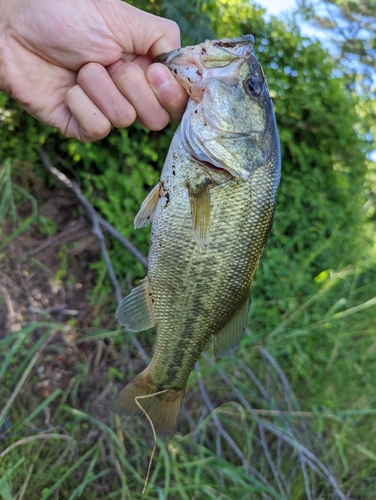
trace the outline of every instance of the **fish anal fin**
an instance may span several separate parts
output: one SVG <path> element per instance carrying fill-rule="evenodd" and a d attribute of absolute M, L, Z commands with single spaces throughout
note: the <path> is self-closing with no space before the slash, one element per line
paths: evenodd
<path fill-rule="evenodd" d="M 158 183 L 150 192 L 145 199 L 142 204 L 139 211 L 136 216 L 134 220 L 134 224 L 135 230 L 146 226 L 151 223 L 153 218 L 156 207 L 160 197 L 160 183 Z"/>
<path fill-rule="evenodd" d="M 217 334 L 213 336 L 213 341 L 214 353 L 216 360 L 230 355 L 238 349 L 242 337 L 248 320 L 249 300 L 248 298 L 230 320 L 225 327 L 220 330 Z"/>
<path fill-rule="evenodd" d="M 188 189 L 190 205 L 192 217 L 193 232 L 198 245 L 204 247 L 209 230 L 211 206 L 210 208 L 210 193 L 208 183 L 206 180 L 197 186 L 193 187 L 189 185 L 187 187 Z"/>
<path fill-rule="evenodd" d="M 116 317 L 121 324 L 128 330 L 134 332 L 143 331 L 155 326 L 155 321 L 153 316 L 151 295 L 148 277 L 142 280 L 140 285 L 132 290 L 121 302 L 116 312 Z"/>
<path fill-rule="evenodd" d="M 150 428 L 150 424 L 147 420 L 145 414 L 146 412 L 154 427 L 156 434 L 162 438 L 169 439 L 175 434 L 178 417 L 180 412 L 185 393 L 185 388 L 177 389 L 160 390 L 156 385 L 151 382 L 149 377 L 150 365 L 142 372 L 121 391 L 118 397 L 111 404 L 110 410 L 122 416 L 138 416 L 142 418 L 147 426 Z"/>

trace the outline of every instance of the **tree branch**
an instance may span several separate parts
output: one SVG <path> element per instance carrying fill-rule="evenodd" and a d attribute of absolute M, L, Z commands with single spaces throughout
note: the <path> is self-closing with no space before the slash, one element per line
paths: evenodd
<path fill-rule="evenodd" d="M 45 167 L 58 181 L 62 183 L 71 191 L 72 191 L 80 202 L 86 209 L 92 218 L 92 214 L 96 220 L 114 237 L 143 265 L 146 270 L 148 267 L 148 261 L 135 246 L 124 237 L 109 223 L 99 215 L 91 204 L 83 194 L 77 184 L 69 179 L 68 177 L 52 165 L 48 157 L 44 151 L 40 149 L 39 154 Z M 93 218 L 92 220 L 94 225 Z"/>
<path fill-rule="evenodd" d="M 112 283 L 115 291 L 117 303 L 120 304 L 123 296 L 117 279 L 108 253 L 103 233 L 100 227 L 100 223 L 115 236 L 147 269 L 147 261 L 133 245 L 123 237 L 108 223 L 98 215 L 95 209 L 83 194 L 77 184 L 66 176 L 52 165 L 46 153 L 40 149 L 39 154 L 46 169 L 57 179 L 73 192 L 77 198 L 87 211 L 93 226 L 93 233 L 97 236 L 105 263 Z M 136 348 L 145 362 L 149 363 L 149 358 L 145 351 L 135 336 L 131 333 L 131 339 Z"/>

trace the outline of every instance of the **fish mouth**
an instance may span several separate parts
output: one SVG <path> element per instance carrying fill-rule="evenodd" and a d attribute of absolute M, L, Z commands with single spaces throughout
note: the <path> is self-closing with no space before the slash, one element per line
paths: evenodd
<path fill-rule="evenodd" d="M 208 81 L 211 78 L 221 79 L 222 78 L 238 80 L 239 74 L 239 69 L 243 62 L 253 54 L 254 42 L 254 37 L 251 35 L 245 35 L 234 39 L 208 40 L 198 45 L 181 48 L 159 56 L 155 60 L 155 62 L 160 62 L 166 65 L 173 73 L 175 77 L 185 89 L 190 97 L 197 102 L 201 101 Z"/>
<path fill-rule="evenodd" d="M 240 57 L 248 57 L 253 51 L 254 39 L 253 35 L 244 35 L 236 38 L 216 40 L 207 40 L 201 44 L 194 46 L 189 46 L 177 49 L 170 52 L 159 55 L 155 60 L 155 62 L 160 62 L 168 65 L 179 57 L 184 56 L 189 53 L 196 55 L 197 54 L 204 56 L 203 60 L 203 64 L 205 64 L 205 57 L 210 60 L 210 55 L 208 55 L 208 47 L 210 46 L 218 48 L 227 53 L 230 59 L 234 59 Z"/>

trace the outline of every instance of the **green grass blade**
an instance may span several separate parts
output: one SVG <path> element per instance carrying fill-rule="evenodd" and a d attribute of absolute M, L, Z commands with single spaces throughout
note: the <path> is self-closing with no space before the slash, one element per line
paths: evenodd
<path fill-rule="evenodd" d="M 51 403 L 59 396 L 63 394 L 63 393 L 62 389 L 58 388 L 44 400 L 43 401 L 27 418 L 23 419 L 19 426 L 15 427 L 15 431 L 18 431 L 26 425 L 36 417 L 45 408 Z"/>
<path fill-rule="evenodd" d="M 4 462 L 5 469 L 1 478 L 0 476 L 0 495 L 3 500 L 14 500 L 14 498 L 11 494 L 10 486 L 9 485 L 9 481 L 13 473 L 22 465 L 25 460 L 25 457 L 23 457 L 13 466 L 6 466 L 6 462 Z"/>
<path fill-rule="evenodd" d="M 34 355 L 27 366 L 22 374 L 20 379 L 4 407 L 0 413 L 0 427 L 1 427 L 5 418 L 9 411 L 9 410 L 20 391 L 31 371 L 37 361 L 39 356 L 45 347 L 48 343 L 51 337 L 53 336 L 54 332 L 50 333 L 51 329 L 50 331 L 46 333 L 50 335 L 44 340 L 39 349 Z"/>
<path fill-rule="evenodd" d="M 68 477 L 72 475 L 72 473 L 80 467 L 82 463 L 88 459 L 97 449 L 96 445 L 94 448 L 92 448 L 87 452 L 64 473 L 54 484 L 43 496 L 40 500 L 46 500 L 51 497 L 51 496 L 61 485 Z"/>
<path fill-rule="evenodd" d="M 37 340 L 31 349 L 26 350 L 27 353 L 12 376 L 11 381 L 12 384 L 16 383 L 22 376 L 26 368 L 26 367 L 30 360 L 38 350 L 43 343 L 44 343 L 48 336 L 52 336 L 51 331 L 56 329 L 51 325 L 47 329 L 45 333 Z M 38 327 L 35 325 L 34 329 Z"/>
<path fill-rule="evenodd" d="M 90 477 L 85 477 L 82 483 L 77 487 L 69 498 L 68 500 L 73 500 L 78 497 L 80 498 L 88 485 L 95 482 L 103 477 L 107 474 L 112 471 L 111 467 L 106 469 Z"/>
<path fill-rule="evenodd" d="M 0 221 L 4 220 L 10 211 L 10 218 L 14 224 L 16 218 L 15 202 L 13 198 L 13 194 L 11 178 L 11 168 L 10 163 L 11 162 L 7 161 L 3 168 L 0 169 Z"/>
<path fill-rule="evenodd" d="M 14 500 L 14 498 L 11 493 L 9 485 L 7 482 L 2 483 L 4 484 L 0 484 L 0 498 L 2 498 L 4 500 Z"/>
<path fill-rule="evenodd" d="M 12 346 L 10 350 L 8 352 L 4 360 L 2 361 L 0 369 L 0 380 L 1 380 L 10 364 L 13 358 L 18 352 L 21 345 L 24 341 L 27 335 L 24 331 L 20 330 L 22 331 L 17 332 L 17 337 L 15 342 Z"/>

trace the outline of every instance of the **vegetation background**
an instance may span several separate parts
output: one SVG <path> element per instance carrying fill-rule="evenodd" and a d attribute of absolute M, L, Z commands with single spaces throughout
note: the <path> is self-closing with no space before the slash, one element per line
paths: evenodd
<path fill-rule="evenodd" d="M 300 12 L 291 18 L 266 20 L 263 9 L 246 0 L 134 0 L 133 5 L 177 21 L 181 27 L 183 44 L 194 44 L 206 39 L 252 33 L 256 40 L 256 52 L 266 74 L 274 101 L 283 154 L 283 174 L 274 226 L 253 287 L 248 333 L 235 357 L 213 364 L 210 346 L 189 379 L 188 392 L 177 436 L 169 443 L 159 442 L 144 499 L 327 499 L 332 498 L 375 499 L 376 493 L 376 279 L 375 219 L 376 167 L 369 154 L 375 150 L 375 3 L 334 0 L 318 2 L 300 1 Z M 151 351 L 155 333 L 143 332 L 135 338 L 119 328 L 114 318 L 117 301 L 97 239 L 92 233 L 92 222 L 75 196 L 46 170 L 39 151 L 46 153 L 53 165 L 75 181 L 97 212 L 146 255 L 150 230 L 133 231 L 133 219 L 144 197 L 157 182 L 176 123 L 156 134 L 137 125 L 125 130 L 113 130 L 107 138 L 91 145 L 69 140 L 25 114 L 5 94 L 0 95 L 0 496 L 4 500 L 140 498 L 153 442 L 136 421 L 121 423 L 108 412 L 108 403 L 120 387 L 141 370 Z M 105 240 L 114 270 L 124 295 L 146 274 L 142 264 L 106 231 Z M 335 36 L 330 53 L 299 32 L 302 16 L 322 30 L 329 29 Z"/>

